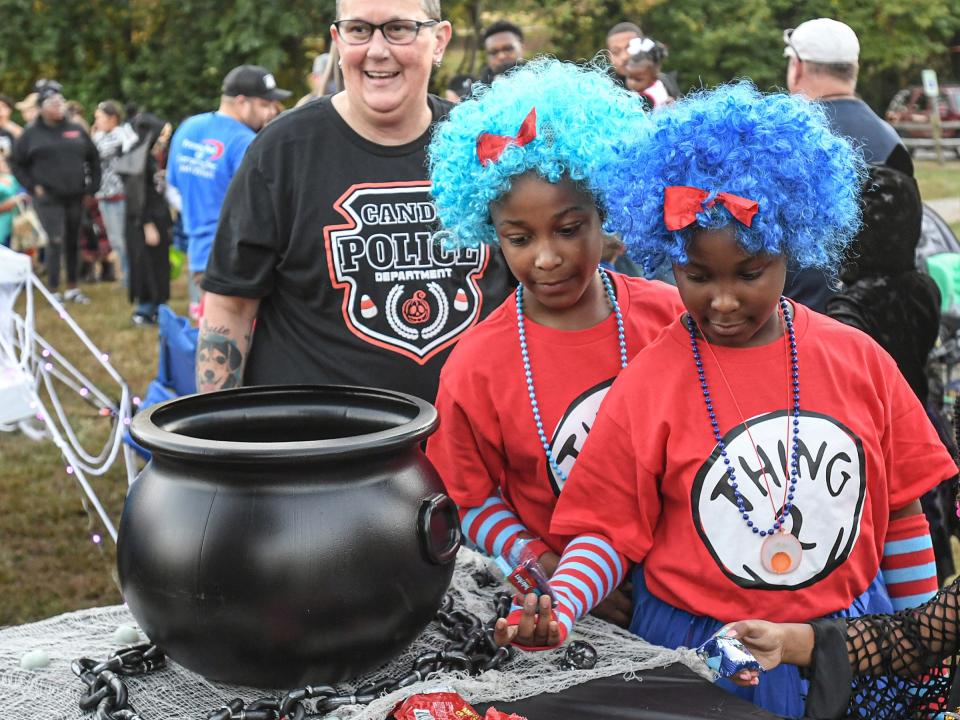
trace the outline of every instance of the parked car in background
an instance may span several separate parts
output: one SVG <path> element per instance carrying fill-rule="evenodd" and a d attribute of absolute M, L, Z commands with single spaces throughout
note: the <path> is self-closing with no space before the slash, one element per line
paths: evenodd
<path fill-rule="evenodd" d="M 889 104 L 885 116 L 888 122 L 894 125 L 901 123 L 929 123 L 931 116 L 931 100 L 924 93 L 922 86 L 917 85 L 898 91 Z M 939 114 L 942 122 L 960 121 L 960 84 L 949 83 L 940 85 Z M 930 129 L 897 129 L 903 137 L 932 137 Z M 946 138 L 960 135 L 960 129 L 944 129 L 941 136 Z"/>

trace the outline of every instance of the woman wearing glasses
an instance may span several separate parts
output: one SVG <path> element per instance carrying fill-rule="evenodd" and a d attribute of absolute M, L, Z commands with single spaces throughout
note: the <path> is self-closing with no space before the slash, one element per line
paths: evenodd
<path fill-rule="evenodd" d="M 228 193 L 203 286 L 208 292 L 199 342 L 198 387 L 217 389 L 216 383 L 205 383 L 207 345 L 231 343 L 244 360 L 233 378 L 248 385 L 287 383 L 340 383 L 391 388 L 434 399 L 440 367 L 458 336 L 499 304 L 508 293 L 508 275 L 500 255 L 485 248 L 477 252 L 446 253 L 431 242 L 436 214 L 429 193 L 425 155 L 432 125 L 446 115 L 450 105 L 426 92 L 433 64 L 439 64 L 452 33 L 451 23 L 441 20 L 439 0 L 340 0 L 331 33 L 343 71 L 344 91 L 293 110 L 267 126 L 250 147 Z M 256 335 L 251 338 L 253 317 L 257 318 Z"/>

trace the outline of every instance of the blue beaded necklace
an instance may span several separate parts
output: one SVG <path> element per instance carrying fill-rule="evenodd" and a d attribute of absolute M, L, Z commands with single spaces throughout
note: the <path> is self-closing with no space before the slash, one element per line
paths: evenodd
<path fill-rule="evenodd" d="M 780 297 L 780 307 L 788 335 L 791 361 L 791 378 L 793 405 L 792 418 L 792 439 L 789 481 L 783 504 L 778 512 L 774 505 L 774 522 L 769 529 L 760 529 L 745 508 L 745 500 L 739 489 L 733 465 L 728 456 L 725 443 L 718 424 L 698 345 L 696 323 L 688 312 L 685 318 L 699 381 L 711 427 L 728 475 L 742 519 L 753 534 L 775 541 L 761 550 L 763 565 L 776 574 L 783 574 L 793 571 L 799 564 L 801 548 L 798 540 L 784 531 L 783 525 L 792 508 L 799 474 L 799 429 L 800 403 L 798 358 L 794 324 L 786 298 Z M 745 420 L 741 414 L 741 420 L 756 451 L 757 449 Z M 773 506 L 772 494 L 768 483 L 768 495 Z M 766 483 L 766 471 L 763 475 Z"/>
<path fill-rule="evenodd" d="M 553 456 L 549 442 L 545 434 L 536 396 L 525 331 L 525 322 L 523 310 L 523 285 L 519 284 L 516 290 L 516 307 L 519 342 L 528 393 L 539 440 L 543 448 L 549 465 L 562 485 L 568 478 L 561 469 Z M 601 278 L 610 304 L 615 316 L 617 328 L 621 369 L 627 366 L 627 351 L 622 314 L 613 287 L 609 274 L 603 269 L 598 268 L 598 272 Z"/>

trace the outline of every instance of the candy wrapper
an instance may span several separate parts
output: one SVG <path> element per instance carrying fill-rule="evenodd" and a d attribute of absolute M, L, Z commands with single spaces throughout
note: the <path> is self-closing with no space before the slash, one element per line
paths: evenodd
<path fill-rule="evenodd" d="M 553 597 L 547 574 L 535 556 L 528 554 L 521 554 L 508 558 L 501 556 L 495 557 L 495 563 L 503 574 L 506 580 L 518 590 L 522 596 L 532 592 L 538 596 L 545 594 Z M 552 603 L 556 606 L 556 600 Z"/>
<path fill-rule="evenodd" d="M 528 720 L 521 715 L 503 713 L 491 707 L 487 711 L 483 719 L 484 720 Z"/>
<path fill-rule="evenodd" d="M 481 716 L 476 711 L 470 704 L 455 691 L 444 691 L 430 692 L 410 696 L 394 710 L 393 717 L 397 720 L 481 720 Z M 491 707 L 487 711 L 482 720 L 528 720 L 520 715 L 503 713 Z"/>
<path fill-rule="evenodd" d="M 709 639 L 696 650 L 698 655 L 713 672 L 716 678 L 728 678 L 742 670 L 754 670 L 762 672 L 763 668 L 755 658 L 738 639 L 724 635 L 725 629 Z"/>
<path fill-rule="evenodd" d="M 429 693 L 413 695 L 408 698 L 395 710 L 393 715 L 396 720 L 480 720 L 481 716 L 458 694 L 454 692 L 433 692 Z"/>

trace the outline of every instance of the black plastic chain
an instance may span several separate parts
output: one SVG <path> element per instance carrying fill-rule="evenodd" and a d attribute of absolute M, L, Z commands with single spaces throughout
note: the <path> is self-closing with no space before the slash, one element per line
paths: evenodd
<path fill-rule="evenodd" d="M 165 667 L 166 661 L 163 651 L 151 644 L 141 644 L 117 651 L 104 662 L 98 663 L 88 658 L 80 658 L 71 662 L 71 670 L 87 687 L 86 694 L 79 700 L 79 705 L 82 710 L 95 712 L 95 720 L 142 720 L 141 716 L 130 706 L 127 688 L 121 677 L 144 674 Z"/>
<path fill-rule="evenodd" d="M 238 697 L 206 715 L 204 720 L 317 720 L 344 706 L 369 704 L 381 696 L 409 686 L 439 672 L 459 672 L 472 675 L 499 668 L 514 656 L 513 647 L 499 647 L 494 641 L 494 626 L 498 618 L 506 618 L 511 608 L 511 595 L 498 591 L 493 600 L 495 615 L 485 623 L 479 617 L 463 610 L 455 609 L 452 595 L 446 594 L 436 616 L 441 631 L 448 639 L 441 650 L 423 653 L 414 659 L 409 672 L 400 678 L 385 678 L 359 687 L 353 694 L 341 695 L 331 686 L 308 686 L 290 691 L 282 697 L 265 697 L 246 704 Z M 96 709 L 96 720 L 144 720 L 129 706 L 127 689 L 119 676 L 136 675 L 162 668 L 165 664 L 164 653 L 153 645 L 140 645 L 116 652 L 107 662 L 98 664 L 87 658 L 76 660 L 71 664 L 72 671 L 88 686 L 79 706 L 86 711 Z M 589 644 L 579 641 L 577 653 L 568 652 L 564 660 L 564 667 L 593 667 L 589 660 L 584 662 L 584 654 L 596 663 L 596 653 Z M 305 703 L 318 699 L 315 710 L 309 711 Z"/>
<path fill-rule="evenodd" d="M 491 669 L 499 669 L 514 653 L 512 648 L 497 646 L 493 638 L 495 621 L 510 614 L 511 596 L 502 592 L 496 594 L 493 602 L 495 614 L 486 624 L 477 616 L 463 610 L 455 609 L 452 595 L 446 595 L 435 617 L 441 631 L 448 639 L 441 650 L 425 652 L 414 659 L 407 674 L 398 678 L 384 678 L 357 688 L 353 694 L 340 695 L 330 686 L 313 687 L 309 686 L 289 692 L 282 698 L 263 698 L 247 705 L 237 698 L 207 715 L 205 720 L 314 720 L 325 716 L 344 706 L 368 704 L 380 697 L 423 680 L 434 673 L 455 671 L 476 675 Z M 306 700 L 318 700 L 315 711 L 309 712 L 306 707 Z"/>

